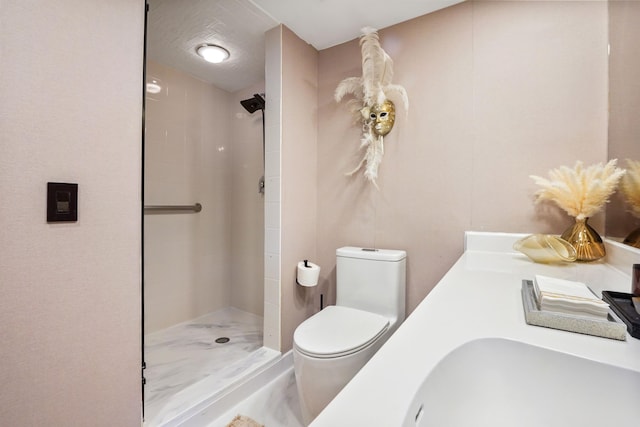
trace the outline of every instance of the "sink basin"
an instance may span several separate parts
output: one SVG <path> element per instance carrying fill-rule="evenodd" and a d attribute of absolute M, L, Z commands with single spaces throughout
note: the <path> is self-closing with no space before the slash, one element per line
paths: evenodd
<path fill-rule="evenodd" d="M 487 338 L 469 342 L 453 350 L 438 363 L 425 379 L 410 406 L 402 427 L 427 426 L 465 427 L 472 426 L 511 427 L 625 426 L 640 425 L 640 373 L 567 354 L 515 341 L 497 338 Z"/>

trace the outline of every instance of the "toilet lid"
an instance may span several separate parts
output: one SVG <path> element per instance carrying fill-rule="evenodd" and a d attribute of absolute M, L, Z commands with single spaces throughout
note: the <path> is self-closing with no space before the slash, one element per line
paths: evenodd
<path fill-rule="evenodd" d="M 297 349 L 303 353 L 316 357 L 337 357 L 355 352 L 367 346 L 378 338 L 388 329 L 389 323 L 388 319 L 380 315 L 352 308 L 340 306 L 328 306 L 308 319 L 298 326 L 294 333 L 294 342 Z"/>

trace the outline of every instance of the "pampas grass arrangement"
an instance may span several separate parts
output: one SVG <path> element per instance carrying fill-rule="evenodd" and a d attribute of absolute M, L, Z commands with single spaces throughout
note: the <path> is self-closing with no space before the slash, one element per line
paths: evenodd
<path fill-rule="evenodd" d="M 625 174 L 622 178 L 620 184 L 621 192 L 629 206 L 631 213 L 640 219 L 640 161 L 636 161 L 627 159 L 627 169 Z"/>
<path fill-rule="evenodd" d="M 552 201 L 576 219 L 575 223 L 562 233 L 561 238 L 567 241 L 576 249 L 577 261 L 593 261 L 606 256 L 605 246 L 597 232 L 587 224 L 588 218 L 598 212 L 614 193 L 619 182 L 625 171 L 616 167 L 617 159 L 609 161 L 605 166 L 600 163 L 585 168 L 581 161 L 577 161 L 573 168 L 563 166 L 549 171 L 549 179 L 536 176 L 529 176 L 542 188 L 536 192 L 536 203 L 544 201 Z"/>
<path fill-rule="evenodd" d="M 577 220 L 586 219 L 597 213 L 609 199 L 616 189 L 619 181 L 626 171 L 616 167 L 617 159 L 613 159 L 603 166 L 601 162 L 585 168 L 581 161 L 577 161 L 573 168 L 564 166 L 548 171 L 549 179 L 533 175 L 529 176 L 541 187 L 536 193 L 536 203 L 547 201 L 553 202 Z"/>
<path fill-rule="evenodd" d="M 621 192 L 629 206 L 629 212 L 639 219 L 640 217 L 640 161 L 636 161 L 628 159 L 626 161 L 628 166 L 627 170 L 620 183 Z M 640 248 L 640 228 L 635 228 L 622 242 L 637 248 Z"/>

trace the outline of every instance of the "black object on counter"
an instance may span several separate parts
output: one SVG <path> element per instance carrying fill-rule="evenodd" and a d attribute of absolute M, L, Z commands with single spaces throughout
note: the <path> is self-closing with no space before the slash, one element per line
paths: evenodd
<path fill-rule="evenodd" d="M 632 275 L 632 294 L 635 296 L 640 296 L 640 264 L 633 264 Z"/>
<path fill-rule="evenodd" d="M 632 337 L 640 339 L 640 314 L 636 311 L 632 301 L 632 294 L 612 291 L 602 291 L 602 299 L 609 304 L 612 311 L 616 313 L 627 326 L 627 330 Z"/>

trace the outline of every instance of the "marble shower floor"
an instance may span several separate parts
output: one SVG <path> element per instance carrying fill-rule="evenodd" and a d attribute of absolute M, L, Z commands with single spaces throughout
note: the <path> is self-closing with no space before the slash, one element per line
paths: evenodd
<path fill-rule="evenodd" d="M 167 425 L 174 425 L 208 404 L 232 384 L 262 367 L 280 356 L 278 352 L 262 347 L 262 336 L 263 322 L 262 317 L 233 308 L 225 308 L 190 321 L 145 336 L 146 385 L 145 390 L 145 427 L 153 427 Z M 229 342 L 221 344 L 214 341 L 221 337 L 229 337 Z"/>

